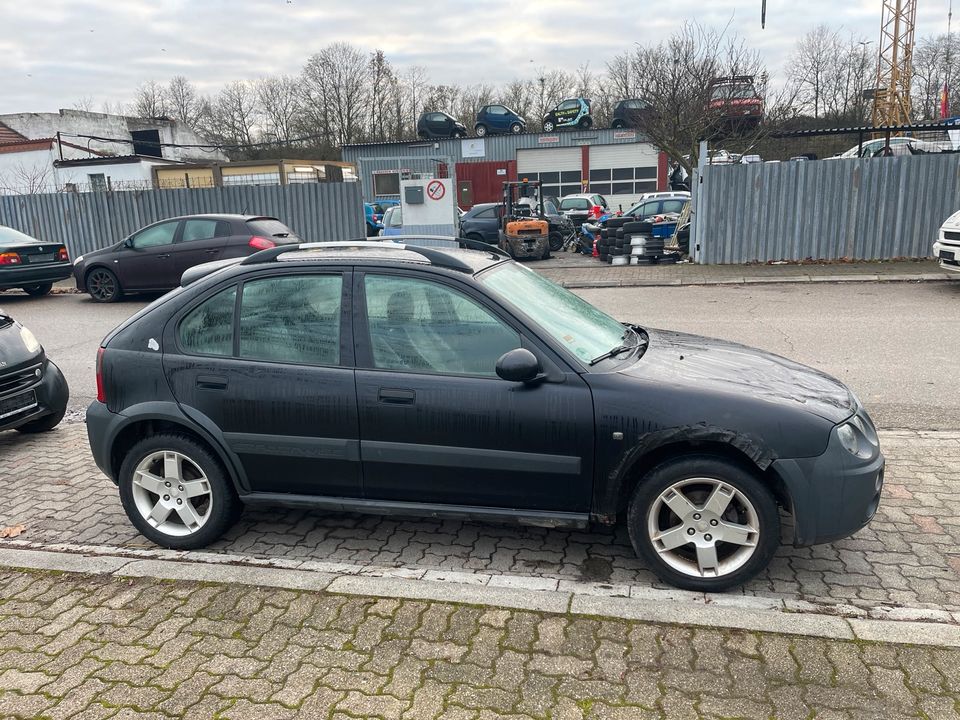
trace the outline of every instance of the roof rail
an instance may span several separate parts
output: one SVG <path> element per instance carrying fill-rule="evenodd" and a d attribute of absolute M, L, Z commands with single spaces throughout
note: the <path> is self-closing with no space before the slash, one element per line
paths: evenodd
<path fill-rule="evenodd" d="M 410 236 L 392 236 L 390 240 L 380 241 L 357 240 L 313 243 L 302 243 L 295 245 L 281 245 L 258 252 L 245 258 L 241 264 L 250 265 L 275 261 L 281 255 L 302 250 L 340 249 L 353 248 L 362 249 L 385 248 L 410 251 L 421 256 L 433 265 L 472 274 L 475 269 L 438 247 L 425 247 L 412 244 L 393 242 L 394 238 L 412 240 L 444 240 L 461 245 L 490 252 L 495 257 L 510 257 L 497 248 L 471 240 L 442 236 L 412 235 Z"/>

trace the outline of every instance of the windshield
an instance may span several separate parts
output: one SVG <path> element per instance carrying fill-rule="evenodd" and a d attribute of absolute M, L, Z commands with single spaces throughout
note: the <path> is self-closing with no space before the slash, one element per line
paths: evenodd
<path fill-rule="evenodd" d="M 590 207 L 590 201 L 585 198 L 566 198 L 560 201 L 560 210 L 588 210 Z"/>
<path fill-rule="evenodd" d="M 477 278 L 496 295 L 520 309 L 556 341 L 585 364 L 621 344 L 628 330 L 623 325 L 571 292 L 559 286 L 535 272 L 519 264 L 506 263 L 482 275 Z"/>
<path fill-rule="evenodd" d="M 35 239 L 12 228 L 4 226 L 0 226 L 0 242 L 7 243 L 14 243 L 33 242 Z"/>

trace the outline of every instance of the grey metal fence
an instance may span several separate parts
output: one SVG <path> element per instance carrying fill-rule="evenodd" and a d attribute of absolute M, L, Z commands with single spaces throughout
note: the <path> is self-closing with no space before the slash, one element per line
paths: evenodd
<path fill-rule="evenodd" d="M 46 241 L 66 243 L 72 257 L 118 242 L 139 228 L 168 217 L 202 213 L 230 213 L 259 214 L 278 217 L 307 241 L 330 241 L 365 237 L 364 213 L 360 183 L 343 183 L 300 184 L 281 186 L 238 186 L 192 189 L 171 189 L 138 191 L 0 196 L 0 223 Z"/>
<path fill-rule="evenodd" d="M 866 260 L 929 256 L 938 228 L 948 216 L 960 209 L 960 154 L 946 154 L 858 159 L 706 166 L 699 194 L 693 241 L 701 246 L 696 261 L 707 264 L 741 263 L 757 261 L 820 259 L 830 260 L 843 259 Z"/>

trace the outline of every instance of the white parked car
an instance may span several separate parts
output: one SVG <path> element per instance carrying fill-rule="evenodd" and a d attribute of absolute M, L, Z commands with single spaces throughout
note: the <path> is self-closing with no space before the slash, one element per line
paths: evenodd
<path fill-rule="evenodd" d="M 960 272 L 960 210 L 949 217 L 942 225 L 939 231 L 937 240 L 933 245 L 933 254 L 939 261 L 942 269 Z"/>
<path fill-rule="evenodd" d="M 926 141 L 911 137 L 901 137 L 889 138 L 890 155 L 897 156 L 919 153 L 933 153 L 942 152 L 949 149 L 949 143 L 933 142 Z M 854 146 L 845 152 L 827 159 L 834 159 L 883 157 L 885 153 L 885 147 L 888 141 L 884 138 L 876 138 Z"/>

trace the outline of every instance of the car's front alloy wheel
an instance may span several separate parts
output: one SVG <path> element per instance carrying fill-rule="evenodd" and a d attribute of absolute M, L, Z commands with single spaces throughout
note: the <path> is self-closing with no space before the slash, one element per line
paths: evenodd
<path fill-rule="evenodd" d="M 131 521 L 146 538 L 162 546 L 178 549 L 191 549 L 203 547 L 219 537 L 235 520 L 239 513 L 240 504 L 218 461 L 206 447 L 186 435 L 157 435 L 140 440 L 127 454 L 120 470 L 120 496 L 124 509 Z"/>
<path fill-rule="evenodd" d="M 119 299 L 122 295 L 118 279 L 114 273 L 105 268 L 96 268 L 89 272 L 86 278 L 86 287 L 88 292 L 95 301 L 100 302 L 113 302 Z"/>
<path fill-rule="evenodd" d="M 555 129 L 555 124 L 551 121 L 545 121 L 543 124 L 543 130 L 546 132 L 551 132 Z"/>
<path fill-rule="evenodd" d="M 660 465 L 639 482 L 628 511 L 629 531 L 635 550 L 663 580 L 679 587 L 700 591 L 721 591 L 744 583 L 766 567 L 779 545 L 780 525 L 776 502 L 770 491 L 752 474 L 738 465 L 720 458 L 698 456 L 684 458 Z"/>

